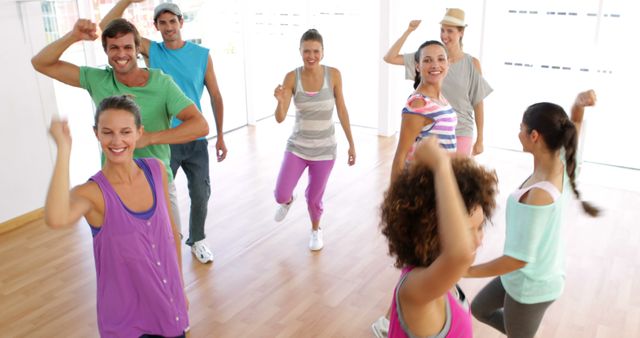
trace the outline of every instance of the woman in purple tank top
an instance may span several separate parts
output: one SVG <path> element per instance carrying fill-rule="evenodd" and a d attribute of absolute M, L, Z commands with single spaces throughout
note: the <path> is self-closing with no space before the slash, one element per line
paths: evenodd
<path fill-rule="evenodd" d="M 430 136 L 422 141 L 414 152 L 415 159 L 407 170 L 402 171 L 395 179 L 386 193 L 381 209 L 381 229 L 389 244 L 389 252 L 395 259 L 395 266 L 402 269 L 402 276 L 395 289 L 391 304 L 388 337 L 472 337 L 472 326 L 471 317 L 462 292 L 456 285 L 474 259 L 476 250 L 482 240 L 485 217 L 490 217 L 495 207 L 495 196 L 497 189 L 497 178 L 495 172 L 488 171 L 469 158 L 452 158 L 439 146 L 436 137 Z"/>
<path fill-rule="evenodd" d="M 187 304 L 182 275 L 179 233 L 169 212 L 167 178 L 162 162 L 153 158 L 134 159 L 135 146 L 143 132 L 138 106 L 128 96 L 115 96 L 104 99 L 96 110 L 94 131 L 103 151 L 104 163 L 102 169 L 87 182 L 69 190 L 69 161 L 71 149 L 71 137 L 66 121 L 54 119 L 51 123 L 50 132 L 58 148 L 55 166 L 45 205 L 45 221 L 48 226 L 55 229 L 73 226 L 83 216 L 91 226 L 97 282 L 97 318 L 100 337 L 145 337 L 149 336 L 182 337 L 188 325 Z"/>

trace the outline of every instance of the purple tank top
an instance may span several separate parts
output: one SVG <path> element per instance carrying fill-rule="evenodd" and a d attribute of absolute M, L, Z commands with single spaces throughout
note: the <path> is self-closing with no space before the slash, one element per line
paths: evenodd
<path fill-rule="evenodd" d="M 101 230 L 93 239 L 94 256 L 96 269 L 98 330 L 102 337 L 138 337 L 144 334 L 160 335 L 169 337 L 180 336 L 189 325 L 185 301 L 173 235 L 162 182 L 162 169 L 157 159 L 135 159 L 136 163 L 142 168 L 147 165 L 151 173 L 152 187 L 155 198 L 155 205 L 148 219 L 139 218 L 127 209 L 101 171 L 94 175 L 91 180 L 97 183 L 102 192 L 105 205 L 105 213 Z"/>
<path fill-rule="evenodd" d="M 465 308 L 461 302 L 465 300 L 461 290 L 456 286 L 458 292 L 461 296 L 457 298 L 452 295 L 451 291 L 447 292 L 445 301 L 446 307 L 446 318 L 444 327 L 439 333 L 428 338 L 469 338 L 473 337 L 472 328 L 472 321 L 468 306 Z M 402 284 L 413 267 L 403 268 L 401 277 L 394 291 L 394 295 L 392 299 L 388 337 L 391 338 L 411 338 L 418 337 L 409 331 L 404 322 L 404 319 L 399 307 L 398 292 L 399 288 Z"/>

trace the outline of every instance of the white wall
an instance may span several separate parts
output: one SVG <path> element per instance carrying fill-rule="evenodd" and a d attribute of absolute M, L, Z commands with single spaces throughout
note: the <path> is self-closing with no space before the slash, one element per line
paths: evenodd
<path fill-rule="evenodd" d="M 490 146 L 520 150 L 521 146 L 516 136 L 523 113 L 527 106 L 540 101 L 554 102 L 562 106 L 568 111 L 578 91 L 594 88 L 599 98 L 596 107 L 588 109 L 585 115 L 587 129 L 585 134 L 583 160 L 640 169 L 640 154 L 637 150 L 639 143 L 636 135 L 640 118 L 634 98 L 637 94 L 636 82 L 640 74 L 636 58 L 640 49 L 634 36 L 640 16 L 637 2 L 618 0 L 566 0 L 560 1 L 547 0 L 543 1 L 487 1 L 483 70 L 495 90 L 485 101 L 485 143 Z"/>
<path fill-rule="evenodd" d="M 2 199 L 0 206 L 0 222 L 6 221 L 43 206 L 46 190 L 53 166 L 53 151 L 47 135 L 47 125 L 55 104 L 51 82 L 40 81 L 29 62 L 34 52 L 31 47 L 33 43 L 28 33 L 30 23 L 42 25 L 41 16 L 34 20 L 34 15 L 39 15 L 40 2 L 18 3 L 11 1 L 0 1 L 0 20 L 3 24 L 0 34 L 4 47 L 0 57 L 0 102 L 2 102 L 2 118 L 0 124 L 0 146 L 2 157 L 0 168 L 0 195 Z"/>
<path fill-rule="evenodd" d="M 233 43 L 221 41 L 213 47 L 223 51 L 224 43 L 235 46 L 229 55 L 217 55 L 221 82 L 233 79 L 233 91 L 246 90 L 235 100 L 230 99 L 225 114 L 249 114 L 249 121 L 272 114 L 274 106 L 273 89 L 286 73 L 301 62 L 297 47 L 300 35 L 311 26 L 316 26 L 325 37 L 326 63 L 338 67 L 343 73 L 345 97 L 354 123 L 364 125 L 379 124 L 381 134 L 389 135 L 398 129 L 401 108 L 411 90 L 411 82 L 404 80 L 402 67 L 383 64 L 382 57 L 385 51 L 402 33 L 411 19 L 423 19 L 423 24 L 408 39 L 402 51 L 412 52 L 425 39 L 439 39 L 439 22 L 447 6 L 465 8 L 469 25 L 465 33 L 465 51 L 480 58 L 485 75 L 495 90 L 486 100 L 485 141 L 487 145 L 518 149 L 516 134 L 522 110 L 534 101 L 549 100 L 568 106 L 575 92 L 583 87 L 595 87 L 599 94 L 599 108 L 588 116 L 589 130 L 584 160 L 640 168 L 640 154 L 635 133 L 640 119 L 634 99 L 636 88 L 631 85 L 640 75 L 634 56 L 638 54 L 639 45 L 633 38 L 639 16 L 635 3 L 621 0 L 503 1 L 452 0 L 439 2 L 419 0 L 367 2 L 369 9 L 357 9 L 358 2 L 332 0 L 321 4 L 308 1 L 277 1 L 237 0 L 225 8 L 227 15 L 235 14 L 238 7 L 251 9 L 231 19 L 230 33 L 217 26 L 212 31 L 212 39 L 217 35 L 233 35 Z M 0 35 L 5 47 L 0 56 L 0 96 L 4 115 L 0 123 L 0 144 L 3 162 L 0 166 L 0 223 L 42 207 L 56 152 L 46 134 L 51 115 L 57 111 L 69 117 L 75 142 L 72 157 L 72 185 L 84 180 L 98 167 L 98 152 L 91 133 L 91 102 L 84 91 L 59 84 L 34 72 L 29 58 L 45 45 L 39 1 L 17 1 L 0 0 L 0 18 L 4 24 Z M 82 65 L 85 52 L 80 48 L 64 55 L 73 62 Z M 567 72 L 538 69 L 542 64 L 569 65 L 573 69 Z M 544 16 L 550 10 L 579 13 L 574 17 Z M 507 66 L 504 62 L 513 60 L 533 64 L 538 68 Z M 509 10 L 539 11 L 539 15 L 510 14 Z M 347 24 L 350 18 L 361 25 L 351 30 Z M 238 58 L 231 67 L 225 67 L 230 58 Z M 589 74 L 575 70 L 582 67 L 590 68 Z M 87 14 L 92 10 L 81 6 L 80 11 Z M 56 103 L 55 95 L 68 98 Z M 230 87 L 220 82 L 222 91 Z M 587 13 L 599 13 L 596 19 Z M 86 5 L 87 0 L 77 2 Z"/>

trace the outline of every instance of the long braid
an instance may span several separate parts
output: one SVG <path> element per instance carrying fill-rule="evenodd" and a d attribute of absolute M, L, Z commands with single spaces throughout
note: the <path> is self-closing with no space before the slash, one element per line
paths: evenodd
<path fill-rule="evenodd" d="M 556 151 L 564 147 L 565 153 L 566 170 L 569 177 L 571 187 L 574 193 L 582 205 L 583 210 L 589 215 L 593 217 L 599 215 L 600 210 L 589 203 L 582 200 L 575 181 L 577 161 L 576 156 L 578 141 L 578 137 L 577 130 L 573 122 L 569 118 L 563 108 L 556 104 L 545 102 L 539 102 L 528 107 L 523 116 L 523 123 L 528 127 L 529 131 L 534 130 L 541 134 L 549 150 Z"/>
<path fill-rule="evenodd" d="M 577 130 L 573 122 L 568 119 L 561 122 L 561 128 L 563 132 L 566 164 L 567 168 L 566 168 L 569 178 L 571 187 L 575 195 L 582 205 L 583 210 L 590 216 L 594 217 L 599 216 L 600 210 L 590 203 L 582 200 L 575 181 L 575 174 L 577 165 L 576 157 L 578 138 Z"/>

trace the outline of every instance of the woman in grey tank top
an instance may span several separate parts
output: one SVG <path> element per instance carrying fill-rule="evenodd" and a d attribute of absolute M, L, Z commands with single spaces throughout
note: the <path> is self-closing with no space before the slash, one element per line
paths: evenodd
<path fill-rule="evenodd" d="M 284 157 L 275 189 L 275 198 L 279 205 L 275 217 L 278 222 L 284 219 L 295 198 L 293 192 L 298 181 L 305 169 L 308 168 L 309 183 L 305 193 L 312 227 L 309 245 L 310 250 L 315 251 L 322 249 L 323 245 L 322 231 L 320 220 L 323 210 L 322 199 L 329 176 L 336 158 L 336 144 L 332 110 L 336 107 L 339 120 L 349 144 L 348 155 L 348 165 L 355 164 L 355 149 L 350 127 L 349 117 L 343 97 L 341 75 L 337 69 L 319 64 L 323 57 L 323 37 L 313 28 L 304 33 L 300 41 L 300 51 L 304 65 L 286 74 L 283 83 L 275 88 L 274 95 L 278 102 L 275 112 L 276 122 L 281 123 L 285 119 L 292 97 L 296 108 L 295 123 L 292 134 L 288 139 Z"/>

